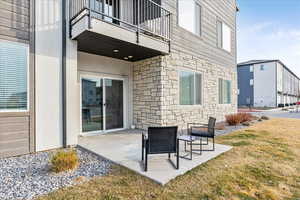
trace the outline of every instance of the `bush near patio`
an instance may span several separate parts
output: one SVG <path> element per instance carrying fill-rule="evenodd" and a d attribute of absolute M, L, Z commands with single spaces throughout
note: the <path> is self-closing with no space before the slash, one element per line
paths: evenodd
<path fill-rule="evenodd" d="M 232 145 L 233 149 L 177 178 L 164 186 L 158 185 L 150 180 L 122 167 L 116 167 L 110 175 L 93 179 L 85 183 L 75 186 L 64 188 L 45 196 L 37 198 L 40 200 L 59 200 L 63 199 L 82 200 L 103 200 L 107 199 L 122 200 L 130 200 L 134 199 L 139 200 L 145 199 L 166 200 L 180 199 L 187 200 L 296 200 L 300 198 L 300 126 L 299 120 L 295 119 L 272 119 L 254 125 L 248 128 L 234 132 L 230 134 L 215 138 L 217 143 L 222 144 Z"/>
<path fill-rule="evenodd" d="M 235 114 L 227 115 L 224 117 L 226 118 L 226 122 L 231 126 L 240 124 L 246 122 L 248 122 L 254 119 L 254 116 L 248 113 L 239 113 Z"/>
<path fill-rule="evenodd" d="M 79 160 L 77 153 L 75 150 L 67 151 L 63 151 L 63 150 L 58 152 L 52 157 L 51 162 L 51 170 L 57 173 L 69 170 L 73 170 L 74 169 L 78 166 Z"/>

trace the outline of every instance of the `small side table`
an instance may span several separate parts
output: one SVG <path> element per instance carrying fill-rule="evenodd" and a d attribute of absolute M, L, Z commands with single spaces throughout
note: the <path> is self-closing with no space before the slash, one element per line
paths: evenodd
<path fill-rule="evenodd" d="M 183 141 L 184 143 L 184 149 L 186 153 L 187 151 L 188 153 L 186 154 L 179 157 L 186 159 L 191 160 L 192 160 L 193 149 L 192 148 L 193 145 L 192 144 L 195 140 L 196 142 L 196 137 L 188 135 L 182 135 L 178 137 L 179 142 L 180 141 Z M 188 151 L 187 150 L 186 148 L 187 144 L 188 142 L 190 145 L 190 150 Z M 200 153 L 201 155 L 201 150 Z"/>

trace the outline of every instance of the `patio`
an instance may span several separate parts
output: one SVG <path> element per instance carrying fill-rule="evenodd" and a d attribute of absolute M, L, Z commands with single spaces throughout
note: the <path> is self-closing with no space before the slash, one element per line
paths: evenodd
<path fill-rule="evenodd" d="M 154 181 L 162 185 L 166 184 L 171 180 L 204 163 L 231 149 L 231 147 L 229 146 L 218 144 L 215 145 L 215 151 L 204 151 L 201 155 L 193 154 L 193 160 L 180 159 L 180 166 L 179 170 L 174 169 L 173 165 L 168 160 L 168 155 L 149 155 L 148 171 L 144 172 L 142 163 L 141 162 L 141 149 L 142 144 L 141 137 L 142 139 L 141 131 L 135 130 L 126 130 L 113 133 L 110 133 L 102 135 L 82 137 L 79 138 L 79 146 L 111 161 L 117 164 L 125 167 L 153 180 Z M 187 154 L 184 151 L 184 143 L 180 141 L 180 155 Z M 204 149 L 212 147 L 209 145 L 204 147 Z M 171 158 L 175 161 L 175 156 Z"/>

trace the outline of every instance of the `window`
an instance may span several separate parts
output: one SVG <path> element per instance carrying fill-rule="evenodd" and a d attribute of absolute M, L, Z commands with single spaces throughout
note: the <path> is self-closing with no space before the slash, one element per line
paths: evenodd
<path fill-rule="evenodd" d="M 202 75 L 194 72 L 180 71 L 179 74 L 179 81 L 180 89 L 179 87 L 180 93 L 180 105 L 200 105 L 202 102 Z"/>
<path fill-rule="evenodd" d="M 260 68 L 261 71 L 264 71 L 264 65 L 261 65 Z"/>
<path fill-rule="evenodd" d="M 178 0 L 178 24 L 183 28 L 191 32 L 200 36 L 201 34 L 201 13 L 202 9 L 200 5 L 194 0 Z"/>
<path fill-rule="evenodd" d="M 218 20 L 217 23 L 217 47 L 221 48 L 229 52 L 231 51 L 231 30 L 229 26 L 228 26 L 224 23 Z"/>
<path fill-rule="evenodd" d="M 253 72 L 254 70 L 254 66 L 252 64 L 250 67 L 250 72 Z"/>
<path fill-rule="evenodd" d="M 28 83 L 27 79 L 28 75 L 28 48 L 26 44 L 8 42 L 0 41 L 0 111 L 24 111 L 28 110 Z"/>
<path fill-rule="evenodd" d="M 254 80 L 252 79 L 250 79 L 250 86 L 253 86 L 254 84 Z"/>
<path fill-rule="evenodd" d="M 231 102 L 231 81 L 227 80 L 224 80 L 220 78 L 219 81 L 219 103 L 222 104 L 230 104 Z"/>

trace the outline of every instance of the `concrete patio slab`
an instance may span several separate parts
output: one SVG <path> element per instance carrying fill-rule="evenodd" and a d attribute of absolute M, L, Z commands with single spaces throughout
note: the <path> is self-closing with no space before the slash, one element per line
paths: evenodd
<path fill-rule="evenodd" d="M 141 142 L 142 136 L 139 131 L 123 131 L 119 132 L 102 135 L 83 137 L 79 137 L 79 146 L 80 146 L 119 165 L 123 166 L 153 180 L 158 183 L 163 185 L 178 176 L 183 174 L 192 169 L 206 162 L 231 149 L 230 146 L 215 144 L 216 151 L 204 151 L 201 155 L 193 154 L 193 160 L 189 160 L 181 158 L 180 161 L 180 166 L 179 171 L 175 169 L 168 159 L 168 155 L 150 155 L 148 161 L 148 171 L 144 172 L 141 160 Z M 187 154 L 184 151 L 183 142 L 180 142 L 180 155 Z M 211 148 L 211 143 L 207 146 L 203 148 Z M 176 161 L 175 156 L 172 156 L 171 160 Z"/>

